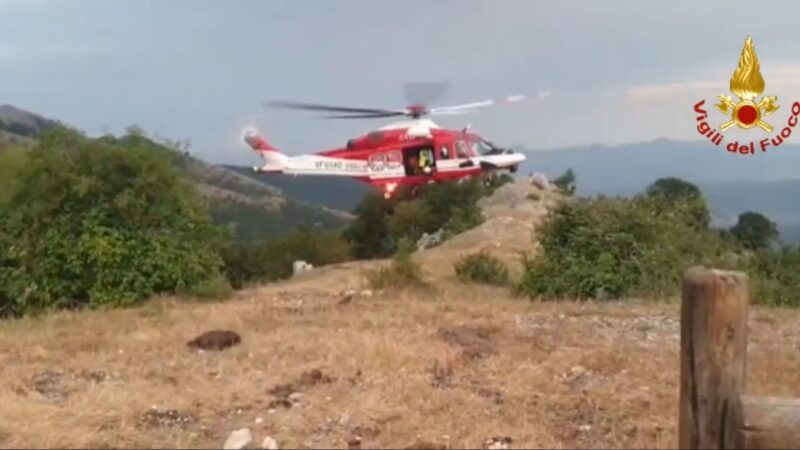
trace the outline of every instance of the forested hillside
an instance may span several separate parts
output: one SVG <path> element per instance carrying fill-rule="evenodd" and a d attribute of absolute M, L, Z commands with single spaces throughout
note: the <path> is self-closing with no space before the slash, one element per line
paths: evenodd
<path fill-rule="evenodd" d="M 249 167 L 235 166 L 225 166 L 226 168 L 254 179 L 261 183 L 278 188 L 288 196 L 295 199 L 317 205 L 344 211 L 352 211 L 363 197 L 371 188 L 365 183 L 346 177 L 325 176 L 313 177 L 297 177 L 285 175 L 274 175 L 256 174 Z"/>
<path fill-rule="evenodd" d="M 149 150 L 164 153 L 185 177 L 194 183 L 200 192 L 207 200 L 212 218 L 219 224 L 235 226 L 234 235 L 238 242 L 245 243 L 278 236 L 299 228 L 324 230 L 340 228 L 348 222 L 351 217 L 346 212 L 310 204 L 303 196 L 298 197 L 221 166 L 210 164 L 193 157 L 184 143 L 148 137 L 144 142 Z M 13 148 L 18 150 L 30 147 L 40 133 L 59 126 L 58 122 L 10 105 L 1 105 L 0 110 L 0 151 Z M 146 137 L 145 131 L 131 126 L 128 133 Z M 124 146 L 125 142 L 106 136 L 106 140 Z"/>

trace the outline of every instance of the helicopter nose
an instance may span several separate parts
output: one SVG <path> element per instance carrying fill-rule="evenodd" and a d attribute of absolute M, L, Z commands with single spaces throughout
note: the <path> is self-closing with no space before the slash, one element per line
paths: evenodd
<path fill-rule="evenodd" d="M 526 159 L 525 155 L 523 154 L 509 149 L 506 153 L 513 162 L 513 163 L 517 164 L 525 161 Z"/>

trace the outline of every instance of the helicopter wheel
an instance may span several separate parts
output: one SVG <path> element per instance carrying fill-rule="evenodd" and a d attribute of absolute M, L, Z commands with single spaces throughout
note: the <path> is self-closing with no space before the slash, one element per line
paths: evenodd
<path fill-rule="evenodd" d="M 518 169 L 518 166 L 516 165 L 512 166 L 511 166 L 509 170 L 510 173 L 516 173 Z"/>

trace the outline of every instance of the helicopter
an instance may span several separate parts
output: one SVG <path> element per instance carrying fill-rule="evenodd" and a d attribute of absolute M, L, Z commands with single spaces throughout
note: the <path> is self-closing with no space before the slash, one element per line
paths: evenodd
<path fill-rule="evenodd" d="M 525 95 L 513 95 L 507 97 L 449 106 L 431 108 L 419 102 L 403 108 L 387 109 L 336 106 L 290 101 L 266 101 L 263 106 L 336 113 L 322 117 L 340 119 L 366 119 L 403 117 L 407 119 L 385 125 L 347 141 L 345 146 L 312 154 L 289 156 L 279 150 L 254 128 L 246 129 L 243 134 L 245 143 L 260 156 L 264 164 L 252 167 L 255 173 L 303 176 L 337 176 L 350 177 L 369 184 L 389 199 L 401 187 L 409 187 L 413 195 L 422 185 L 444 181 L 480 177 L 487 186 L 493 183 L 497 173 L 504 170 L 514 174 L 526 159 L 525 155 L 496 145 L 471 131 L 469 125 L 459 130 L 442 128 L 427 116 L 465 114 L 482 107 L 519 102 L 531 98 Z M 535 97 L 544 97 L 549 94 L 543 91 Z"/>

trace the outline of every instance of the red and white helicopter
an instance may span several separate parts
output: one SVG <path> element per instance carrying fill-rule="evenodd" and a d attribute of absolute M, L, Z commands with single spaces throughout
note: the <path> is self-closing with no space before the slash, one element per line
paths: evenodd
<path fill-rule="evenodd" d="M 526 158 L 522 154 L 496 146 L 476 134 L 470 132 L 468 126 L 460 130 L 443 129 L 424 116 L 469 113 L 478 108 L 497 104 L 517 102 L 531 97 L 516 95 L 504 98 L 451 106 L 430 108 L 420 104 L 398 109 L 380 109 L 333 106 L 294 102 L 265 102 L 267 106 L 340 113 L 325 117 L 355 119 L 406 116 L 411 119 L 384 126 L 348 141 L 345 147 L 333 149 L 314 154 L 287 156 L 274 147 L 254 129 L 245 130 L 244 140 L 264 161 L 264 165 L 252 167 L 255 172 L 307 176 L 346 176 L 368 183 L 382 192 L 387 200 L 401 186 L 409 186 L 413 193 L 419 186 L 435 182 L 481 176 L 487 184 L 491 183 L 497 171 L 507 170 L 513 173 Z M 549 95 L 544 91 L 536 96 L 540 98 Z"/>

